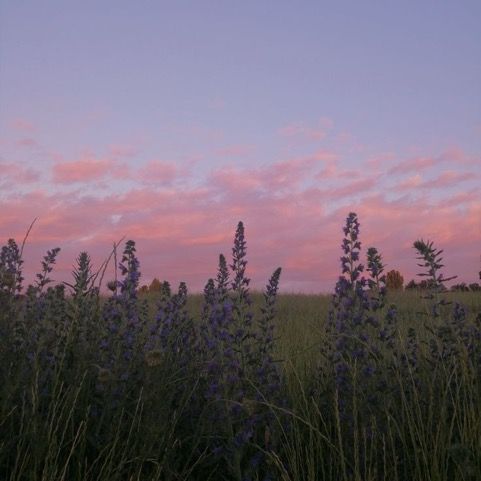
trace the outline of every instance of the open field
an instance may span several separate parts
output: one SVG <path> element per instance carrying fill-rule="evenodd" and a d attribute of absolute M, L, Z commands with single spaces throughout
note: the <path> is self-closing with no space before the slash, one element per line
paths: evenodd
<path fill-rule="evenodd" d="M 443 293 L 441 276 L 429 291 L 386 291 L 380 259 L 371 254 L 362 278 L 354 225 L 348 217 L 342 275 L 334 296 L 277 294 L 280 271 L 274 273 L 263 293 L 249 293 L 242 225 L 237 228 L 231 269 L 221 256 L 217 278 L 206 285 L 205 294 L 189 296 L 184 285 L 172 293 L 166 283 L 157 294 L 138 294 L 139 267 L 133 242 L 127 242 L 120 266 L 119 280 L 109 298 L 101 298 L 90 280 L 89 256 L 80 256 L 72 286 L 49 286 L 48 275 L 56 259 L 53 250 L 44 258 L 44 269 L 36 283 L 19 296 L 21 262 L 13 242 L 3 249 L 1 266 L 0 359 L 0 478 L 9 481 L 217 480 L 348 481 L 460 481 L 481 479 L 481 292 Z"/>

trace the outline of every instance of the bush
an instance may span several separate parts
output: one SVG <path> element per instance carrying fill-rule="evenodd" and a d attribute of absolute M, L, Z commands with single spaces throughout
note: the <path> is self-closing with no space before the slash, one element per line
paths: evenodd
<path fill-rule="evenodd" d="M 404 278 L 403 277 L 399 271 L 395 270 L 392 270 L 387 273 L 386 278 L 386 285 L 387 289 L 392 290 L 399 290 L 403 289 Z"/>

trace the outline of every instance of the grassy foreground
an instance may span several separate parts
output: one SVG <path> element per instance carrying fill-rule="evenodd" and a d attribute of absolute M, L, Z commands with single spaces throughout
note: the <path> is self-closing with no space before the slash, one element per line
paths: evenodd
<path fill-rule="evenodd" d="M 127 244 L 120 265 L 120 274 L 109 298 L 103 301 L 93 283 L 88 256 L 81 254 L 71 287 L 51 286 L 48 278 L 57 254 L 51 250 L 44 259 L 37 283 L 24 292 L 21 286 L 21 258 L 14 242 L 3 247 L 0 265 L 0 479 L 8 481 L 219 480 L 348 481 L 456 481 L 481 479 L 481 292 L 443 293 L 441 276 L 428 292 L 386 292 L 380 260 L 372 250 L 364 271 L 359 264 L 356 222 L 347 220 L 342 273 L 334 296 L 277 294 L 280 270 L 275 271 L 264 293 L 249 293 L 246 269 L 246 246 L 241 223 L 236 233 L 231 268 L 221 255 L 217 278 L 208 282 L 204 295 L 188 295 L 184 284 L 174 293 L 166 283 L 157 295 L 138 295 L 139 266 L 133 242 Z"/>

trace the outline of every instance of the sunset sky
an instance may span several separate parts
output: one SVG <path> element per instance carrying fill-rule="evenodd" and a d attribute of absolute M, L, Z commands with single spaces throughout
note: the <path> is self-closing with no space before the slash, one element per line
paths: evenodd
<path fill-rule="evenodd" d="M 54 279 L 67 280 L 78 252 L 88 250 L 97 266 L 109 253 L 113 242 L 123 237 L 136 240 L 144 284 L 156 277 L 176 283 L 184 279 L 192 291 L 200 291 L 209 277 L 215 276 L 219 252 L 229 256 L 236 224 L 244 220 L 248 245 L 248 272 L 255 288 L 262 288 L 274 268 L 283 266 L 282 291 L 315 292 L 331 290 L 338 276 L 342 226 L 350 210 L 359 214 L 364 252 L 372 245 L 380 250 L 388 269 L 399 269 L 408 282 L 419 270 L 412 245 L 417 238 L 430 239 L 444 251 L 445 273 L 468 283 L 478 281 L 481 250 L 481 1 L 465 1 L 237 1 L 14 1 L 0 4 L 0 244 L 12 236 L 20 242 L 33 218 L 38 217 L 25 249 L 26 271 L 30 275 L 39 269 L 41 257 L 48 248 L 62 247 Z"/>

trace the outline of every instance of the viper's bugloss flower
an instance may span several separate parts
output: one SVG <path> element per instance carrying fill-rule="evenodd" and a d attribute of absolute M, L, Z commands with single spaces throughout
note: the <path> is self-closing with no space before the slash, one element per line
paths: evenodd
<path fill-rule="evenodd" d="M 47 275 L 52 272 L 56 259 L 61 249 L 57 247 L 51 250 L 47 251 L 47 253 L 44 257 L 41 264 L 42 266 L 42 271 L 36 275 L 37 278 L 36 285 L 39 291 L 42 291 L 44 287 L 52 281 Z"/>
<path fill-rule="evenodd" d="M 236 295 L 239 303 L 250 304 L 250 300 L 248 290 L 250 279 L 245 275 L 247 263 L 246 256 L 246 242 L 244 232 L 244 226 L 242 222 L 239 222 L 236 231 L 234 241 L 234 245 L 232 249 L 232 261 L 231 268 L 233 272 L 234 278 L 231 285 L 233 291 Z"/>
<path fill-rule="evenodd" d="M 216 293 L 218 302 L 222 302 L 225 301 L 228 292 L 229 286 L 229 273 L 226 259 L 224 255 L 220 253 L 219 257 L 218 270 L 216 281 Z"/>
<path fill-rule="evenodd" d="M 204 288 L 203 295 L 204 293 L 204 302 L 202 314 L 202 318 L 205 320 L 207 319 L 212 308 L 216 301 L 216 289 L 213 278 L 209 278 Z"/>
<path fill-rule="evenodd" d="M 257 343 L 256 347 L 257 351 L 258 360 L 257 379 L 260 386 L 264 386 L 264 391 L 269 399 L 273 400 L 277 397 L 276 401 L 282 403 L 282 399 L 279 395 L 280 391 L 280 374 L 277 366 L 273 359 L 274 351 L 274 321 L 276 312 L 275 308 L 281 272 L 281 268 L 277 268 L 273 273 L 266 287 L 264 294 L 264 305 L 261 309 L 262 314 L 258 323 L 258 331 L 255 336 Z"/>
<path fill-rule="evenodd" d="M 114 379 L 123 385 L 116 384 L 111 390 L 116 393 L 116 402 L 120 402 L 120 398 L 128 387 L 128 383 L 140 382 L 141 368 L 143 361 L 143 353 L 140 347 L 141 335 L 145 321 L 146 311 L 144 303 L 138 299 L 137 293 L 140 276 L 139 262 L 135 255 L 136 251 L 134 241 L 127 241 L 123 253 L 121 261 L 118 265 L 122 278 L 114 283 L 111 296 L 102 306 L 102 320 L 105 330 L 99 341 L 100 353 L 99 362 L 103 364 L 102 367 L 110 370 Z"/>
<path fill-rule="evenodd" d="M 267 429 L 275 431 L 272 414 L 265 404 L 271 403 L 281 406 L 283 401 L 280 391 L 280 375 L 273 356 L 275 306 L 281 270 L 277 268 L 266 287 L 260 318 L 256 319 L 251 309 L 251 301 L 249 293 L 249 279 L 246 275 L 247 259 L 247 247 L 243 223 L 239 222 L 235 233 L 231 267 L 233 280 L 229 283 L 229 273 L 224 256 L 220 256 L 216 283 L 209 281 L 204 291 L 203 321 L 201 326 L 202 344 L 205 370 L 203 376 L 205 384 L 204 399 L 210 403 L 209 419 L 213 427 L 224 433 L 225 449 L 219 451 L 229 464 L 241 462 L 244 477 L 249 476 L 249 460 L 256 451 L 250 445 L 259 441 Z"/>
<path fill-rule="evenodd" d="M 17 244 L 14 239 L 9 239 L 6 245 L 1 248 L 0 253 L 0 294 L 8 294 L 12 295 L 21 293 L 22 287 L 22 283 L 23 279 L 22 274 L 22 268 L 23 260 L 21 257 L 21 252 Z"/>
<path fill-rule="evenodd" d="M 418 274 L 419 276 L 428 278 L 426 284 L 428 288 L 427 294 L 423 297 L 431 300 L 430 313 L 434 318 L 438 318 L 441 314 L 441 306 L 449 304 L 441 295 L 446 289 L 444 283 L 457 277 L 457 276 L 444 277 L 440 270 L 443 267 L 441 255 L 444 251 L 434 248 L 432 241 L 426 241 L 419 239 L 414 242 L 413 246 L 419 255 L 417 259 L 423 262 L 418 264 L 419 267 L 423 267 L 427 270 Z"/>
<path fill-rule="evenodd" d="M 395 337 L 395 309 L 390 309 L 384 320 L 380 315 L 384 303 L 385 281 L 382 275 L 384 268 L 381 255 L 375 248 L 369 248 L 367 259 L 367 271 L 370 275 L 370 280 L 362 276 L 364 268 L 360 261 L 361 242 L 360 237 L 360 225 L 356 213 L 349 213 L 343 231 L 345 236 L 341 245 L 343 253 L 340 259 L 342 273 L 336 284 L 328 320 L 328 338 L 331 342 L 322 347 L 322 354 L 326 357 L 331 370 L 324 367 L 320 374 L 321 379 L 332 379 L 333 383 L 332 389 L 337 392 L 338 407 L 341 419 L 349 425 L 363 421 L 369 423 L 372 419 L 371 411 L 374 404 L 379 403 L 385 386 L 381 367 L 384 356 L 388 356 Z M 354 411 L 353 406 L 354 399 L 356 399 L 357 420 L 352 419 Z M 377 418 L 376 423 L 382 422 Z"/>
<path fill-rule="evenodd" d="M 370 296 L 371 308 L 375 310 L 379 309 L 383 307 L 386 293 L 386 277 L 382 274 L 385 267 L 382 262 L 382 257 L 375 247 L 370 247 L 367 252 L 367 270 L 371 277 L 368 281 L 368 285 L 370 290 Z"/>

